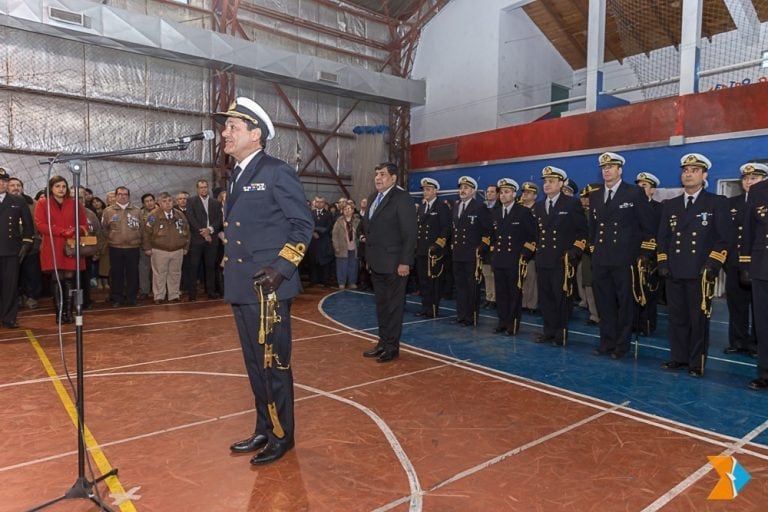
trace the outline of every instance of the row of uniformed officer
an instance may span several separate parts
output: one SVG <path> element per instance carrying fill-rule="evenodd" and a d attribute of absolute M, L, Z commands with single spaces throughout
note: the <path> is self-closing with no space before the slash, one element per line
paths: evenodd
<path fill-rule="evenodd" d="M 439 307 L 442 291 L 443 274 L 445 270 L 444 260 L 447 242 L 450 236 L 452 225 L 451 212 L 448 206 L 437 197 L 437 192 L 440 188 L 439 182 L 433 178 L 425 177 L 420 182 L 423 195 L 423 202 L 418 206 L 417 219 L 416 266 L 422 305 L 421 310 L 415 315 L 430 318 L 434 318 L 438 316 Z"/>

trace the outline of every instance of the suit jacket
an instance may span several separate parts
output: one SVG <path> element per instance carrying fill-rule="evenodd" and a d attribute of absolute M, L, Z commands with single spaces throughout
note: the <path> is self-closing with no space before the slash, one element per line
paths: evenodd
<path fill-rule="evenodd" d="M 733 245 L 729 250 L 726 262 L 726 266 L 731 267 L 738 267 L 739 261 L 740 248 L 743 238 L 743 226 L 747 210 L 745 197 L 744 193 L 736 196 L 728 198 L 728 207 L 731 225 L 731 238 Z"/>
<path fill-rule="evenodd" d="M 547 215 L 546 204 L 547 198 L 535 204 L 533 210 L 538 226 L 538 240 L 535 259 L 537 268 L 558 268 L 562 266 L 561 260 L 566 250 L 574 248 L 584 251 L 586 244 L 586 239 L 588 230 L 586 216 L 579 199 L 561 194 L 560 195 L 551 212 Z"/>
<path fill-rule="evenodd" d="M 481 248 L 490 247 L 490 239 L 493 228 L 490 210 L 484 203 L 474 198 L 469 201 L 460 219 L 459 214 L 461 200 L 457 201 L 453 209 L 452 216 L 453 223 L 452 240 L 453 261 L 464 262 L 474 261 L 477 249 Z"/>
<path fill-rule="evenodd" d="M 318 234 L 318 238 L 312 237 L 309 248 L 309 254 L 313 262 L 320 264 L 330 263 L 333 259 L 334 255 L 334 249 L 332 243 L 332 231 L 336 220 L 331 212 L 323 209 L 319 212 L 315 209 L 311 209 L 314 225 L 314 233 Z"/>
<path fill-rule="evenodd" d="M 185 213 L 187 217 L 191 233 L 190 245 L 197 245 L 205 243 L 205 239 L 198 233 L 200 229 L 210 226 L 214 229 L 212 236 L 214 244 L 218 242 L 217 234 L 222 230 L 223 224 L 223 217 L 221 205 L 213 196 L 209 195 L 208 204 L 208 215 L 207 215 L 201 198 L 197 195 L 188 198 L 187 209 Z"/>
<path fill-rule="evenodd" d="M 654 223 L 652 207 L 643 191 L 640 187 L 621 181 L 609 205 L 605 205 L 604 186 L 589 195 L 590 215 L 590 231 L 588 240 L 593 264 L 612 266 L 629 266 L 634 264 L 643 248 L 649 257 L 656 248 L 656 233 L 658 222 Z"/>
<path fill-rule="evenodd" d="M 21 197 L 12 195 L 6 192 L 5 198 L 0 205 L 0 256 L 17 256 L 21 248 L 22 242 L 32 243 L 34 239 L 34 231 L 32 214 L 25 200 Z"/>
<path fill-rule="evenodd" d="M 366 246 L 366 260 L 370 269 L 378 273 L 395 273 L 399 264 L 412 265 L 414 258 L 417 234 L 416 214 L 413 201 L 408 193 L 395 185 L 384 197 L 371 216 L 364 216 L 361 224 Z M 368 204 L 373 205 L 378 193 L 373 193 L 368 199 Z"/>
<path fill-rule="evenodd" d="M 698 279 L 702 266 L 706 263 L 721 266 L 726 260 L 727 252 L 731 247 L 731 230 L 726 197 L 702 191 L 689 210 L 685 209 L 685 193 L 664 202 L 659 229 L 658 250 L 658 263 L 667 262 L 672 277 L 678 279 Z"/>
<path fill-rule="evenodd" d="M 748 270 L 752 279 L 768 280 L 768 180 L 764 180 L 754 184 L 750 188 L 744 217 L 743 234 L 739 260 L 741 269 Z"/>
<path fill-rule="evenodd" d="M 492 247 L 493 255 L 492 264 L 493 268 L 518 268 L 520 254 L 525 252 L 525 258 L 529 259 L 534 252 L 537 232 L 536 222 L 530 209 L 515 202 L 511 207 L 507 216 L 502 219 L 503 208 L 492 209 L 494 229 L 492 239 Z"/>
<path fill-rule="evenodd" d="M 451 228 L 451 212 L 449 207 L 437 196 L 429 209 L 426 213 L 423 204 L 419 204 L 417 215 L 418 232 L 417 237 L 417 245 L 416 254 L 419 256 L 427 256 L 429 247 L 434 244 L 439 237 L 444 243 L 444 248 L 450 236 Z"/>
<path fill-rule="evenodd" d="M 225 234 L 224 279 L 224 300 L 236 304 L 252 304 L 258 302 L 258 298 L 252 287 L 252 277 L 260 269 L 270 265 L 285 278 L 277 291 L 278 300 L 293 299 L 300 291 L 300 282 L 297 268 L 305 252 L 313 230 L 312 218 L 306 202 L 304 190 L 293 168 L 283 161 L 270 156 L 261 151 L 249 163 L 227 200 L 227 221 L 223 224 Z"/>

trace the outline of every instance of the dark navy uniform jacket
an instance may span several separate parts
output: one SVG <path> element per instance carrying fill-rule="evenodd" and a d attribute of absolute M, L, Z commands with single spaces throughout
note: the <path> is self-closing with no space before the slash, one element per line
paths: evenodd
<path fill-rule="evenodd" d="M 277 291 L 278 299 L 282 301 L 296 296 L 301 288 L 297 267 L 305 252 L 313 231 L 313 223 L 302 186 L 293 168 L 284 162 L 260 151 L 251 161 L 241 175 L 227 200 L 227 213 L 224 225 L 225 240 L 224 275 L 224 300 L 237 305 L 258 303 L 258 298 L 252 287 L 253 275 L 263 267 L 271 266 L 285 278 Z"/>
<path fill-rule="evenodd" d="M 629 266 L 634 265 L 642 249 L 646 250 L 649 254 L 656 250 L 656 234 L 658 223 L 654 221 L 652 208 L 642 188 L 621 181 L 609 205 L 605 206 L 605 187 L 601 187 L 589 195 L 590 212 L 589 235 L 589 244 L 592 257 L 592 264 L 611 266 Z"/>
<path fill-rule="evenodd" d="M 768 179 L 751 185 L 749 192 L 744 219 L 744 226 L 742 243 L 739 260 L 741 268 L 749 271 L 751 279 L 768 280 Z"/>
<path fill-rule="evenodd" d="M 711 263 L 718 268 L 724 264 L 731 245 L 730 224 L 726 197 L 702 191 L 689 210 L 685 209 L 686 193 L 663 202 L 662 216 L 659 227 L 658 248 L 658 260 L 660 264 L 666 261 L 672 277 L 678 279 L 698 279 L 702 266 L 706 263 Z"/>
<path fill-rule="evenodd" d="M 429 247 L 435 243 L 437 239 L 441 239 L 444 248 L 451 232 L 451 212 L 449 207 L 437 196 L 428 211 L 424 213 L 424 204 L 420 204 L 417 215 L 418 230 L 416 252 L 417 256 L 427 256 Z"/>
<path fill-rule="evenodd" d="M 0 205 L 0 256 L 18 256 L 23 241 L 32 243 L 34 235 L 33 219 L 29 207 L 22 197 L 6 193 L 5 198 Z M 59 258 L 63 258 L 62 254 Z"/>
<path fill-rule="evenodd" d="M 729 268 L 738 267 L 739 263 L 739 256 L 743 238 L 743 229 L 744 219 L 747 211 L 745 194 L 741 194 L 727 199 L 728 203 L 728 208 L 730 216 L 732 240 L 733 244 L 729 251 L 726 264 Z"/>
<path fill-rule="evenodd" d="M 461 200 L 455 203 L 452 214 L 452 255 L 453 261 L 464 262 L 474 261 L 477 249 L 484 245 L 489 248 L 491 232 L 493 228 L 490 211 L 483 202 L 474 198 L 468 202 L 461 218 L 458 218 Z"/>
<path fill-rule="evenodd" d="M 494 231 L 493 232 L 491 249 L 493 254 L 492 268 L 518 268 L 520 254 L 525 251 L 525 260 L 530 259 L 534 252 L 537 233 L 537 226 L 531 210 L 513 201 L 507 216 L 502 219 L 503 207 L 492 210 Z"/>
<path fill-rule="evenodd" d="M 586 215 L 579 199 L 567 196 L 561 193 L 554 205 L 553 211 L 548 215 L 546 211 L 546 202 L 550 200 L 546 198 L 536 203 L 533 208 L 533 213 L 536 219 L 538 227 L 538 242 L 536 248 L 535 264 L 537 268 L 557 268 L 562 266 L 561 260 L 566 250 L 575 247 L 581 251 L 585 250 L 588 231 Z"/>

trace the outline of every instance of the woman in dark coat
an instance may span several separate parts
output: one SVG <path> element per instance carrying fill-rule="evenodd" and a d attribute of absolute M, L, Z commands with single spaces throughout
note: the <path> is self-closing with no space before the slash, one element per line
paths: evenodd
<path fill-rule="evenodd" d="M 53 273 L 52 282 L 57 309 L 58 322 L 72 323 L 71 308 L 71 292 L 74 287 L 74 276 L 76 268 L 75 258 L 65 254 L 66 240 L 75 237 L 75 201 L 70 196 L 70 190 L 65 177 L 53 176 L 49 182 L 46 197 L 41 197 L 35 208 L 35 224 L 42 238 L 40 253 L 41 271 Z M 86 211 L 80 203 L 79 208 L 79 224 L 82 234 L 88 234 Z M 79 266 L 81 271 L 85 269 L 85 258 L 80 258 Z"/>

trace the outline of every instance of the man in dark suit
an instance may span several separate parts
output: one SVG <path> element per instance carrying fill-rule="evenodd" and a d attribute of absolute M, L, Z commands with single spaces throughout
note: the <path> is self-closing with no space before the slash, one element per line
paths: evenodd
<path fill-rule="evenodd" d="M 334 253 L 331 236 L 335 220 L 333 214 L 326 209 L 326 202 L 324 197 L 316 196 L 312 202 L 312 212 L 314 223 L 314 230 L 307 254 L 308 261 L 310 269 L 310 286 L 319 284 L 327 287 L 330 283 L 330 276 L 331 268 L 334 257 Z"/>
<path fill-rule="evenodd" d="M 753 303 L 761 306 L 768 303 L 768 180 L 764 179 L 750 187 L 747 201 L 742 242 L 740 248 L 740 279 L 745 286 L 751 284 Z M 754 315 L 755 330 L 757 341 L 757 378 L 748 383 L 750 388 L 756 390 L 768 390 L 768 316 L 761 310 L 761 314 Z"/>
<path fill-rule="evenodd" d="M 667 200 L 663 205 L 658 238 L 658 271 L 660 276 L 666 278 L 667 303 L 669 316 L 670 360 L 662 365 L 663 369 L 674 370 L 687 369 L 691 377 L 703 377 L 705 367 L 709 334 L 709 315 L 711 296 L 704 295 L 703 289 L 711 288 L 714 294 L 714 281 L 726 259 L 731 243 L 730 229 L 726 198 L 706 191 L 704 185 L 711 163 L 704 155 L 693 153 L 681 157 L 681 179 L 685 192 L 677 197 Z"/>
<path fill-rule="evenodd" d="M 492 264 L 495 283 L 498 323 L 495 332 L 512 336 L 517 334 L 520 324 L 522 309 L 522 286 L 523 276 L 519 273 L 524 270 L 535 251 L 536 231 L 536 223 L 530 209 L 515 201 L 518 184 L 514 179 L 502 178 L 497 183 L 500 205 L 493 213 L 493 230 L 491 250 L 493 254 Z"/>
<path fill-rule="evenodd" d="M 218 233 L 222 230 L 223 219 L 221 205 L 216 198 L 212 197 L 208 192 L 209 186 L 207 180 L 201 179 L 196 182 L 197 194 L 188 200 L 186 214 L 190 228 L 191 236 L 189 251 L 189 261 L 187 281 L 188 289 L 188 299 L 192 301 L 196 300 L 197 290 L 197 274 L 201 260 L 203 261 L 205 280 L 205 287 L 208 298 L 213 299 L 220 298 L 215 288 L 216 271 L 215 267 L 219 241 Z"/>
<path fill-rule="evenodd" d="M 641 255 L 646 266 L 650 255 L 656 248 L 656 228 L 653 224 L 651 207 L 642 189 L 621 180 L 625 158 L 615 153 L 603 153 L 598 159 L 605 185 L 599 190 L 591 193 L 589 199 L 590 208 L 589 241 L 592 264 L 592 281 L 596 304 L 599 314 L 600 342 L 593 355 L 609 355 L 614 359 L 621 359 L 630 349 L 635 309 L 632 285 L 632 270 Z"/>
<path fill-rule="evenodd" d="M 581 256 L 586 246 L 587 222 L 580 200 L 561 193 L 563 185 L 568 178 L 565 170 L 547 165 L 542 171 L 543 186 L 545 199 L 535 204 L 533 212 L 538 224 L 538 241 L 536 249 L 536 262 L 539 305 L 543 322 L 543 334 L 538 337 L 537 343 L 550 342 L 557 346 L 565 346 L 567 342 L 568 322 L 572 309 L 576 270 Z"/>
<path fill-rule="evenodd" d="M 482 260 L 489 260 L 490 252 L 492 225 L 490 210 L 484 203 L 476 199 L 477 183 L 473 177 L 463 176 L 458 179 L 459 199 L 453 209 L 452 216 L 453 227 L 452 232 L 452 264 L 456 293 L 457 324 L 464 326 L 474 326 L 477 322 L 480 294 L 480 284 L 482 277 Z"/>
<path fill-rule="evenodd" d="M 419 282 L 422 305 L 421 310 L 415 315 L 430 318 L 437 318 L 442 291 L 441 286 L 445 269 L 444 259 L 451 227 L 451 212 L 447 205 L 436 196 L 440 186 L 438 181 L 432 178 L 425 177 L 420 182 L 423 193 L 422 204 L 418 206 L 417 221 L 418 229 L 416 251 L 416 268 Z"/>
<path fill-rule="evenodd" d="M 291 362 L 291 303 L 300 290 L 298 266 L 304 255 L 312 233 L 312 218 L 306 203 L 303 188 L 294 171 L 288 164 L 265 153 L 266 142 L 274 136 L 274 126 L 265 111 L 251 99 L 240 97 L 226 111 L 214 114 L 214 121 L 224 125 L 222 136 L 225 152 L 236 160 L 226 206 L 224 273 L 224 300 L 231 304 L 256 407 L 256 422 L 253 434 L 248 438 L 231 445 L 230 450 L 235 453 L 259 452 L 249 461 L 254 465 L 267 464 L 280 458 L 294 446 L 294 401 Z M 262 318 L 261 311 L 273 308 L 279 320 L 275 321 L 273 316 Z"/>
<path fill-rule="evenodd" d="M 726 279 L 726 296 L 729 313 L 729 346 L 724 349 L 725 354 L 730 354 L 739 352 L 751 355 L 756 355 L 757 351 L 754 329 L 754 313 L 753 316 L 752 329 L 750 329 L 750 313 L 753 312 L 752 292 L 749 286 L 744 286 L 739 279 L 739 258 L 740 248 L 743 238 L 743 225 L 746 212 L 746 204 L 751 186 L 765 179 L 768 174 L 768 166 L 762 163 L 752 162 L 740 166 L 741 186 L 745 193 L 729 198 L 728 205 L 731 220 L 732 230 L 736 233 L 733 239 L 734 245 L 729 251 L 725 265 Z"/>
<path fill-rule="evenodd" d="M 647 262 L 641 258 L 639 263 L 648 265 L 644 268 L 645 274 L 645 285 L 642 296 L 645 300 L 645 305 L 639 305 L 636 309 L 634 330 L 647 336 L 656 330 L 657 320 L 657 307 L 661 290 L 660 289 L 661 281 L 658 276 L 656 255 L 655 251 L 646 251 L 648 258 Z M 652 217 L 652 225 L 655 229 L 654 234 L 655 239 L 661 215 L 662 203 L 653 199 L 654 194 L 660 183 L 659 178 L 648 172 L 639 172 L 636 177 L 635 183 L 644 191 L 651 209 Z M 638 276 L 640 268 L 636 267 Z"/>
<path fill-rule="evenodd" d="M 366 259 L 370 270 L 374 290 L 379 331 L 379 338 L 376 347 L 365 352 L 364 357 L 375 357 L 379 363 L 392 361 L 399 356 L 399 348 L 405 302 L 405 293 L 410 266 L 413 262 L 417 235 L 416 214 L 413 201 L 408 193 L 396 185 L 398 170 L 394 164 L 382 163 L 374 168 L 375 174 L 374 181 L 377 192 L 371 195 L 368 202 L 371 206 L 362 221 L 361 226 L 366 245 Z"/>
<path fill-rule="evenodd" d="M 0 321 L 4 327 L 17 328 L 18 300 L 18 285 L 20 261 L 31 250 L 34 239 L 34 232 L 32 215 L 26 203 L 22 197 L 8 193 L 8 182 L 10 177 L 4 168 L 0 168 Z"/>

